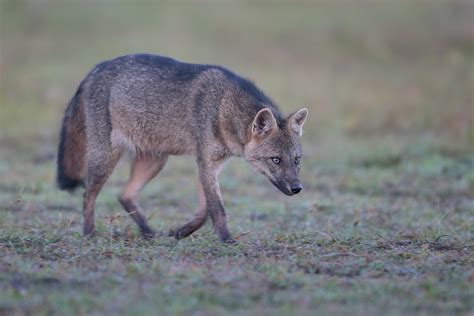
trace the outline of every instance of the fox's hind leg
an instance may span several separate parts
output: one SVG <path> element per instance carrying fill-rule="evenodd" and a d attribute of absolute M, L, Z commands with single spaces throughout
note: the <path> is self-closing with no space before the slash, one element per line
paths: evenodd
<path fill-rule="evenodd" d="M 86 188 L 84 194 L 83 214 L 84 218 L 84 223 L 83 232 L 84 236 L 92 235 L 95 231 L 94 212 L 96 198 L 105 183 L 111 174 L 121 155 L 121 150 L 117 149 L 114 149 L 109 152 L 104 150 L 99 153 L 93 153 L 88 157 L 87 166 Z"/>
<path fill-rule="evenodd" d="M 159 173 L 165 164 L 167 159 L 167 155 L 162 155 L 162 156 L 151 158 L 137 156 L 132 165 L 131 176 L 125 188 L 119 196 L 119 201 L 127 212 L 138 225 L 143 236 L 149 238 L 154 237 L 155 233 L 148 225 L 146 219 L 143 215 L 137 199 L 138 193 L 144 186 L 148 182 Z"/>

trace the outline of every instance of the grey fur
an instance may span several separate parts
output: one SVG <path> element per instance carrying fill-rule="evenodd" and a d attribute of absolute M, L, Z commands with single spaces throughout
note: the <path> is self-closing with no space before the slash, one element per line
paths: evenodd
<path fill-rule="evenodd" d="M 85 183 L 84 208 L 84 235 L 91 235 L 94 231 L 94 206 L 97 195 L 124 151 L 132 152 L 135 157 L 134 168 L 129 182 L 119 198 L 122 204 L 139 226 L 146 237 L 153 234 L 141 212 L 136 198 L 139 190 L 158 173 L 169 155 L 195 155 L 198 166 L 202 199 L 199 213 L 195 219 L 171 233 L 177 238 L 186 237 L 203 225 L 209 213 L 220 239 L 225 242 L 233 242 L 226 223 L 226 217 L 217 179 L 219 171 L 226 160 L 232 156 L 244 157 L 256 170 L 264 174 L 285 194 L 292 195 L 292 188 L 300 187 L 298 177 L 301 148 L 300 141 L 301 129 L 307 116 L 307 110 L 303 109 L 285 119 L 271 100 L 267 97 L 251 82 L 220 66 L 182 63 L 170 58 L 142 54 L 123 56 L 97 65 L 82 82 L 75 98 L 82 100 L 69 105 L 81 109 L 85 116 L 84 124 L 86 139 L 85 152 L 72 153 L 59 151 L 59 156 L 71 162 L 71 155 L 83 155 L 85 170 L 84 179 L 75 179 Z M 62 145 L 78 138 L 65 132 L 62 136 Z M 58 170 L 67 177 L 67 172 L 58 158 Z M 65 131 L 74 119 L 69 117 L 64 121 Z M 280 163 L 275 163 L 274 157 L 279 157 Z"/>

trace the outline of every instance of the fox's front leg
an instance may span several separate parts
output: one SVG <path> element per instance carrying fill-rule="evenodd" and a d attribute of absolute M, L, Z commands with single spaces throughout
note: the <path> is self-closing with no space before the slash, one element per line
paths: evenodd
<path fill-rule="evenodd" d="M 224 164 L 226 158 L 214 159 L 198 159 L 199 177 L 206 201 L 206 206 L 212 220 L 215 229 L 221 241 L 228 243 L 235 243 L 227 227 L 227 219 L 221 194 L 218 181 L 218 175 Z"/>

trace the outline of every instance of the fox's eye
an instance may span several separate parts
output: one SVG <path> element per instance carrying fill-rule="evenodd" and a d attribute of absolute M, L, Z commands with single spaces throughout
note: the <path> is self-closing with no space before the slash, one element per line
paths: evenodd
<path fill-rule="evenodd" d="M 300 162 L 301 158 L 302 157 L 295 157 L 294 162 L 297 166 Z"/>
<path fill-rule="evenodd" d="M 281 162 L 281 159 L 277 157 L 272 157 L 271 159 L 273 163 L 278 164 Z"/>

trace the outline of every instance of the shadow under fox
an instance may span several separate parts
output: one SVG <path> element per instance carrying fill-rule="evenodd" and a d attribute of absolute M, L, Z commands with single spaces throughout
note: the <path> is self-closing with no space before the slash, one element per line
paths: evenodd
<path fill-rule="evenodd" d="M 263 174 L 280 190 L 287 195 L 298 194 L 302 188 L 298 177 L 301 154 L 300 139 L 308 111 L 304 108 L 286 117 L 282 115 L 274 103 L 251 82 L 220 66 L 183 63 L 170 58 L 153 55 L 141 54 L 120 57 L 98 64 L 81 83 L 66 109 L 61 130 L 57 164 L 57 182 L 60 189 L 72 190 L 82 184 L 85 188 L 83 209 L 84 221 L 83 233 L 88 236 L 95 231 L 94 208 L 96 197 L 112 172 L 121 155 L 126 151 L 134 153 L 130 179 L 119 196 L 119 201 L 137 224 L 144 236 L 153 237 L 154 233 L 143 215 L 137 200 L 138 193 L 164 166 L 169 155 L 195 155 L 199 177 L 199 209 L 194 219 L 172 232 L 177 239 L 188 236 L 202 226 L 210 215 L 216 231 L 223 242 L 234 242 L 227 227 L 226 216 L 218 182 L 218 175 L 226 160 L 232 156 L 244 157 L 255 170 Z"/>

